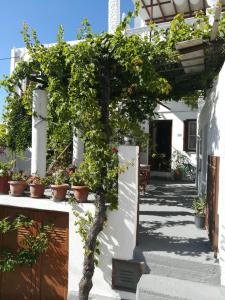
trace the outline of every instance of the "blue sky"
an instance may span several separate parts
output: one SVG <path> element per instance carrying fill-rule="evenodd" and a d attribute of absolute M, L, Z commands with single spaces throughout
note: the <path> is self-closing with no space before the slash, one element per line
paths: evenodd
<path fill-rule="evenodd" d="M 4 74 L 9 74 L 10 64 L 10 60 L 1 60 L 1 59 L 10 57 L 11 48 L 16 47 L 24 47 L 22 35 L 20 33 L 24 22 L 37 31 L 39 39 L 42 43 L 50 43 L 55 41 L 56 36 L 59 24 L 62 24 L 65 32 L 65 40 L 72 40 L 76 39 L 76 35 L 81 23 L 84 18 L 87 18 L 91 24 L 94 32 L 101 32 L 107 30 L 107 21 L 108 13 L 107 8 L 108 4 L 108 0 L 63 0 L 19 0 L 21 1 L 12 0 L 10 1 L 1 1 L 0 19 L 0 78 L 1 80 Z M 126 12 L 133 9 L 132 0 L 121 0 L 121 13 Z M 0 91 L 0 119 L 3 110 L 5 93 L 2 88 Z"/>

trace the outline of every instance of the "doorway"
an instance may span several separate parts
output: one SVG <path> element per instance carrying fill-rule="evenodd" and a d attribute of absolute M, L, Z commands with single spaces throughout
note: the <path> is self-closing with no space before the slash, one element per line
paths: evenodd
<path fill-rule="evenodd" d="M 171 170 L 171 159 L 172 137 L 172 120 L 158 120 L 156 121 L 152 121 L 150 124 L 150 128 L 149 133 L 150 131 L 149 152 L 149 159 L 151 166 L 151 170 L 158 171 L 166 172 L 170 172 Z"/>

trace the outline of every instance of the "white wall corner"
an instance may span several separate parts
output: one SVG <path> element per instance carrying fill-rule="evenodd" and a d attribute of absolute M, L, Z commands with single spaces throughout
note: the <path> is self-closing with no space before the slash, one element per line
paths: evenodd
<path fill-rule="evenodd" d="M 115 31 L 120 22 L 120 0 L 108 0 L 108 32 L 111 34 L 113 34 Z"/>

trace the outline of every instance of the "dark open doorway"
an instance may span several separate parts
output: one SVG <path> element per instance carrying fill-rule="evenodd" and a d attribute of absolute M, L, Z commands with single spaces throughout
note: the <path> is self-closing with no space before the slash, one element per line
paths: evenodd
<path fill-rule="evenodd" d="M 160 171 L 169 172 L 171 169 L 171 153 L 172 125 L 172 120 L 161 120 L 159 121 L 154 121 L 150 123 L 150 141 L 149 143 L 150 147 L 149 156 L 149 160 L 151 165 L 151 169 L 156 171 Z"/>

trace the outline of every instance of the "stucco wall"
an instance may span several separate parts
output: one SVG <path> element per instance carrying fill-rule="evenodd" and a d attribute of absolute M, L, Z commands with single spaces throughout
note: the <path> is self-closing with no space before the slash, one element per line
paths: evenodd
<path fill-rule="evenodd" d="M 196 166 L 196 153 L 192 152 L 187 152 L 183 151 L 184 131 L 184 121 L 188 119 L 197 119 L 198 109 L 193 109 L 182 102 L 170 101 L 172 102 L 165 102 L 165 106 L 161 105 L 158 105 L 155 111 L 157 114 L 155 120 L 172 120 L 172 152 L 176 150 L 182 153 L 188 157 L 191 161 L 194 166 Z M 140 162 L 144 164 L 148 164 L 148 153 L 141 153 L 140 158 Z M 146 121 L 145 126 L 145 133 L 149 129 L 147 128 L 148 124 Z"/>
<path fill-rule="evenodd" d="M 197 109 L 193 109 L 185 104 L 181 101 L 177 102 L 173 101 L 169 102 L 166 102 L 165 105 L 166 106 L 158 105 L 156 111 L 158 114 L 158 120 L 172 120 L 172 151 L 176 150 L 188 156 L 190 159 L 193 165 L 196 165 L 196 153 L 192 152 L 187 152 L 183 151 L 184 131 L 184 121 L 188 119 L 197 119 L 197 113 L 198 113 Z M 168 108 L 164 107 L 167 106 Z"/>
<path fill-rule="evenodd" d="M 220 156 L 219 184 L 219 191 L 218 196 L 219 205 L 218 209 L 219 217 L 219 252 L 220 264 L 222 268 L 221 283 L 225 286 L 225 216 L 225 152 L 225 118 L 224 114 L 225 110 L 225 84 L 224 86 L 225 78 L 225 64 L 224 64 L 218 76 L 214 82 L 212 89 L 209 91 L 199 117 L 199 134 L 201 139 L 200 142 L 202 145 L 202 151 L 201 164 L 199 174 L 199 192 L 206 193 L 206 186 L 207 178 L 206 174 L 207 170 L 207 159 L 208 155 Z"/>
<path fill-rule="evenodd" d="M 118 210 L 108 212 L 108 219 L 105 227 L 99 237 L 101 254 L 99 258 L 99 263 L 95 270 L 93 281 L 93 287 L 90 293 L 95 296 L 89 298 L 94 300 L 99 298 L 108 300 L 123 299 L 134 299 L 135 295 L 131 293 L 115 290 L 111 288 L 112 280 L 112 258 L 123 259 L 133 259 L 133 251 L 136 245 L 137 216 L 138 200 L 138 157 L 139 151 L 138 147 L 132 146 L 121 146 L 118 153 L 120 165 L 127 165 L 127 162 L 131 162 L 125 172 L 119 175 L 118 182 Z M 69 241 L 68 286 L 68 300 L 75 300 L 78 293 L 79 286 L 79 282 L 82 276 L 83 252 L 83 243 L 80 236 L 77 232 L 77 227 L 75 223 L 76 218 L 73 211 L 75 211 L 81 214 L 88 212 L 95 213 L 95 207 L 93 202 L 76 204 L 72 205 L 67 202 L 55 202 L 50 199 L 33 199 L 26 197 L 15 197 L 13 198 L 9 195 L 0 195 L 0 206 L 8 206 L 21 207 L 44 210 L 59 211 L 65 212 L 69 214 Z"/>

